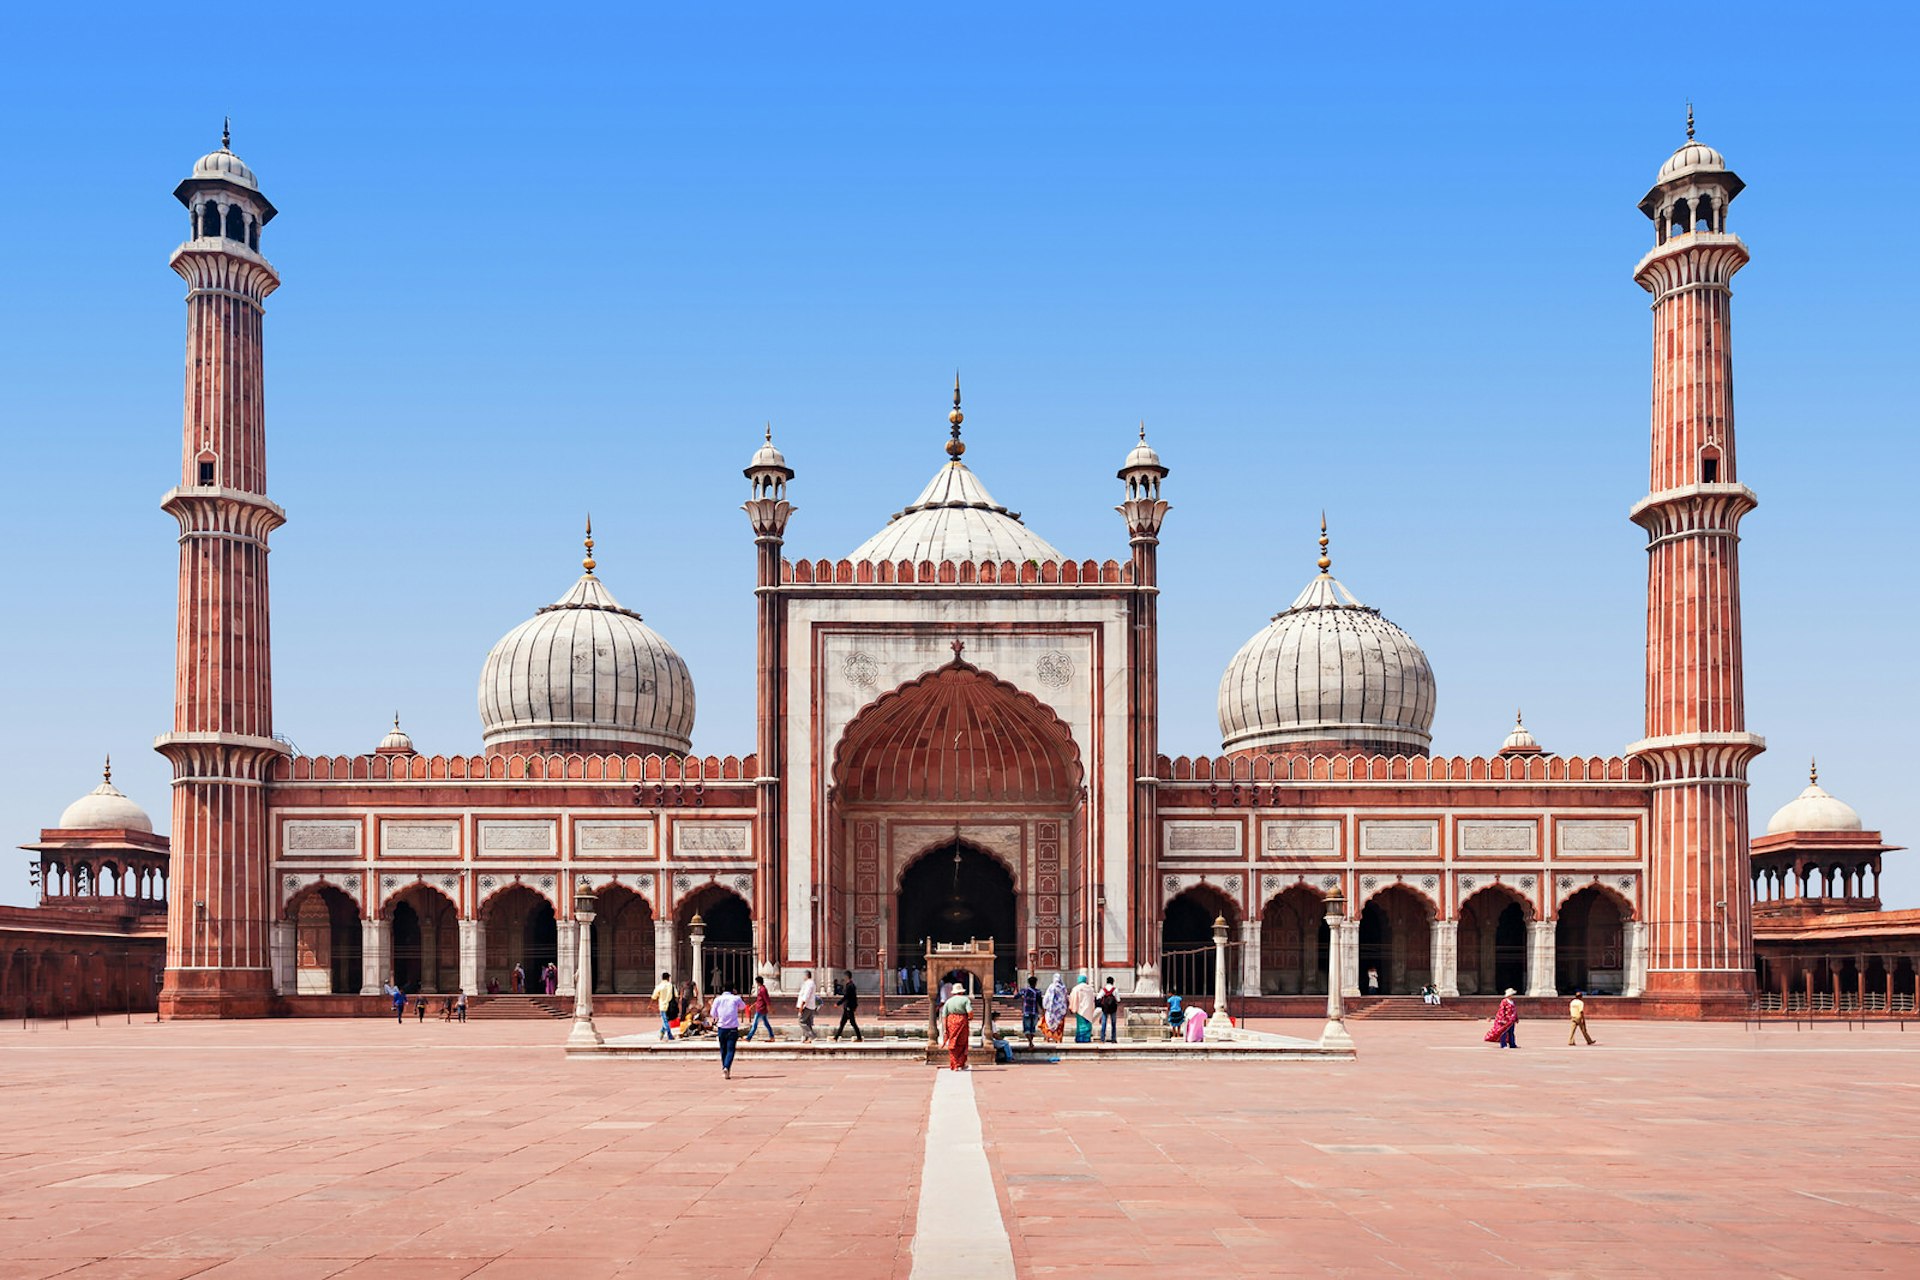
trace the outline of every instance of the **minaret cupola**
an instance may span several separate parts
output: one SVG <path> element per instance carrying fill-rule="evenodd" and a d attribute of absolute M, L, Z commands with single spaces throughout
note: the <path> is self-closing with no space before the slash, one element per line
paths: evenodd
<path fill-rule="evenodd" d="M 230 119 L 223 126 L 220 149 L 199 158 L 189 176 L 176 187 L 174 195 L 190 211 L 191 221 L 188 239 L 225 239 L 256 253 L 260 252 L 260 230 L 278 212 L 262 193 L 252 170 L 231 150 Z"/>

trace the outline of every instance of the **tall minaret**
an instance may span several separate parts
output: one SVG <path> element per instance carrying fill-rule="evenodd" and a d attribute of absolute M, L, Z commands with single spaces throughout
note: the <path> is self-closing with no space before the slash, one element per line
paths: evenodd
<path fill-rule="evenodd" d="M 1734 430 L 1730 336 L 1731 278 L 1750 258 L 1745 244 L 1727 231 L 1727 209 L 1744 185 L 1715 150 L 1695 141 L 1690 107 L 1687 142 L 1666 161 L 1640 207 L 1656 225 L 1656 246 L 1637 265 L 1634 278 L 1654 298 L 1650 492 L 1630 513 L 1649 536 L 1646 738 L 1628 748 L 1646 764 L 1653 781 L 1646 922 L 1648 929 L 1647 996 L 1694 1008 L 1745 998 L 1753 991 L 1746 766 L 1766 745 L 1745 726 L 1737 526 L 1758 501 L 1739 481 Z"/>
<path fill-rule="evenodd" d="M 757 623 L 757 758 L 755 840 L 758 861 L 753 908 L 755 955 L 759 974 L 778 989 L 785 948 L 783 901 L 785 869 L 781 855 L 782 783 L 781 753 L 786 728 L 785 613 L 779 590 L 785 527 L 795 509 L 786 498 L 786 486 L 796 475 L 772 441 L 769 423 L 764 442 L 743 471 L 751 486 L 749 500 L 743 506 L 755 535 Z"/>
<path fill-rule="evenodd" d="M 1136 994 L 1159 994 L 1160 928 L 1157 857 L 1159 833 L 1156 772 L 1158 734 L 1157 553 L 1162 525 L 1171 505 L 1161 497 L 1161 484 L 1169 472 L 1147 440 L 1143 422 L 1138 441 L 1116 475 L 1125 485 L 1125 499 L 1116 509 L 1128 526 L 1134 582 L 1127 652 L 1130 710 L 1129 768 L 1133 783 L 1130 838 L 1133 864 L 1130 885 L 1131 917 L 1124 931 L 1133 951 Z M 1104 941 L 1108 924 L 1097 912 L 1089 963 L 1104 967 L 1109 960 Z"/>
<path fill-rule="evenodd" d="M 264 780 L 273 759 L 287 750 L 272 738 L 267 539 L 286 517 L 266 496 L 262 321 L 264 300 L 280 280 L 259 250 L 261 228 L 276 212 L 223 133 L 221 149 L 202 157 L 174 193 L 190 212 L 190 238 L 174 252 L 169 264 L 188 284 L 182 480 L 162 501 L 181 528 L 174 730 L 155 744 L 173 765 L 172 860 L 165 977 L 158 1008 L 168 1018 L 257 1016 L 267 1013 L 272 994 L 269 954 L 273 899 L 268 856 Z"/>

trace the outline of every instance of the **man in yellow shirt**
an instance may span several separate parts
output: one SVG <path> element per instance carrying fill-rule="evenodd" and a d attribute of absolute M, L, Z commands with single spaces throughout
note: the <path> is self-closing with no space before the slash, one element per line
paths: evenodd
<path fill-rule="evenodd" d="M 670 1041 L 674 1039 L 671 1028 L 671 1006 L 675 997 L 675 989 L 669 973 L 663 971 L 660 981 L 652 992 L 652 997 L 656 1002 L 661 1019 L 660 1040 Z"/>
<path fill-rule="evenodd" d="M 1585 1037 L 1585 1043 L 1589 1045 L 1596 1043 L 1587 1027 L 1584 1000 L 1585 992 L 1577 992 L 1569 1006 L 1570 1030 L 1568 1042 L 1570 1046 L 1574 1044 L 1576 1034 Z"/>

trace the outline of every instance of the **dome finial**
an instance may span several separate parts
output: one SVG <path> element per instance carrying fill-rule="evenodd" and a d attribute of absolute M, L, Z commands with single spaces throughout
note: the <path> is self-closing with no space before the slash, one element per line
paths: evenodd
<path fill-rule="evenodd" d="M 1695 138 L 1695 126 L 1693 106 L 1689 98 L 1687 105 L 1687 139 L 1692 142 Z"/>
<path fill-rule="evenodd" d="M 593 551 L 595 543 L 592 534 L 591 516 L 589 512 L 586 519 L 586 531 L 583 545 L 586 553 L 582 563 L 583 569 L 588 576 L 592 576 L 596 567 Z"/>
<path fill-rule="evenodd" d="M 1809 785 L 1818 785 L 1817 757 L 1810 757 L 1810 762 Z"/>
<path fill-rule="evenodd" d="M 397 731 L 401 728 L 400 721 L 400 714 L 396 708 L 393 720 L 393 729 Z"/>
<path fill-rule="evenodd" d="M 1320 552 L 1317 565 L 1322 575 L 1326 575 L 1329 571 L 1331 562 L 1328 553 L 1329 540 L 1327 532 L 1327 522 L 1324 508 L 1321 514 L 1319 544 Z"/>
<path fill-rule="evenodd" d="M 1146 439 L 1146 429 L 1144 423 L 1144 419 L 1141 419 L 1139 425 L 1139 439 L 1143 444 Z"/>
<path fill-rule="evenodd" d="M 221 147 L 222 151 L 230 151 L 230 116 L 223 117 L 223 127 Z"/>
<path fill-rule="evenodd" d="M 111 785 L 111 760 L 110 753 L 106 755 L 103 768 L 103 783 Z"/>
<path fill-rule="evenodd" d="M 771 425 L 769 420 L 765 426 L 764 442 L 770 444 L 771 442 Z"/>
<path fill-rule="evenodd" d="M 959 373 L 956 369 L 953 398 L 953 407 L 948 416 L 951 427 L 951 437 L 946 446 L 946 451 L 956 462 L 964 454 L 966 447 L 960 438 L 964 415 L 961 409 L 961 390 Z"/>
<path fill-rule="evenodd" d="M 1523 718 L 1522 709 L 1516 708 L 1516 716 L 1515 727 L 1519 728 L 1523 727 Z"/>

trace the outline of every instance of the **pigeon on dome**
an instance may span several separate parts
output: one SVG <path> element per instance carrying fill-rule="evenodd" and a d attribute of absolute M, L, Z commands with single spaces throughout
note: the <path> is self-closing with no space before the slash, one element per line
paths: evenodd
<path fill-rule="evenodd" d="M 1513 728 L 1507 736 L 1499 753 L 1501 755 L 1544 754 L 1543 749 L 1525 725 L 1520 711 L 1516 709 L 1516 718 Z"/>

